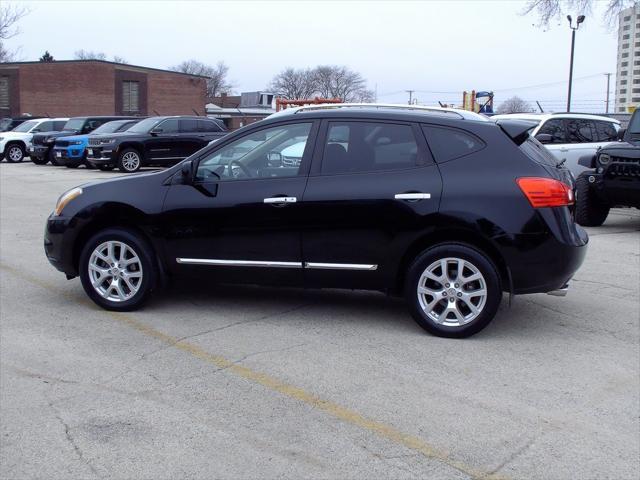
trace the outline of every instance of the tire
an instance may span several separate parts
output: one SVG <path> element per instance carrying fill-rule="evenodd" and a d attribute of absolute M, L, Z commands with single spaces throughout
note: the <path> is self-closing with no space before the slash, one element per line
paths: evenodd
<path fill-rule="evenodd" d="M 48 156 L 50 163 L 55 166 L 63 166 L 63 164 L 59 162 L 56 158 L 52 147 L 49 151 Z"/>
<path fill-rule="evenodd" d="M 73 169 L 77 169 L 81 163 L 66 163 L 64 166 L 67 168 Z"/>
<path fill-rule="evenodd" d="M 115 168 L 113 166 L 109 165 L 99 165 L 97 168 L 102 171 L 111 171 Z"/>
<path fill-rule="evenodd" d="M 49 161 L 49 159 L 47 158 L 39 158 L 35 156 L 31 157 L 31 162 L 37 165 L 46 165 Z"/>
<path fill-rule="evenodd" d="M 419 254 L 408 268 L 405 287 L 405 300 L 414 319 L 426 331 L 437 336 L 451 338 L 464 338 L 475 334 L 487 326 L 495 316 L 502 297 L 502 289 L 500 277 L 494 264 L 490 258 L 478 250 L 467 245 L 455 243 L 443 243 L 428 249 Z M 443 276 L 442 263 L 446 264 L 447 276 Z M 462 264 L 462 282 L 457 271 Z M 429 292 L 437 294 L 430 296 Z M 479 293 L 483 289 L 484 295 Z M 476 312 L 468 304 L 473 306 Z M 436 280 L 439 275 L 440 281 Z"/>
<path fill-rule="evenodd" d="M 580 225 L 593 227 L 602 225 L 605 221 L 608 215 L 610 208 L 607 204 L 603 202 L 591 188 L 588 179 L 588 175 L 582 174 L 576 179 L 576 220 Z"/>
<path fill-rule="evenodd" d="M 23 146 L 18 143 L 8 144 L 5 151 L 5 157 L 7 162 L 14 163 L 19 163 L 23 161 L 25 156 L 25 150 Z"/>
<path fill-rule="evenodd" d="M 138 150 L 131 148 L 127 148 L 120 152 L 118 159 L 118 166 L 119 170 L 125 173 L 132 173 L 137 171 L 141 168 L 142 164 L 142 158 L 140 153 Z"/>
<path fill-rule="evenodd" d="M 107 310 L 118 311 L 129 311 L 137 309 L 142 306 L 156 286 L 158 279 L 158 269 L 154 251 L 146 240 L 141 236 L 133 231 L 122 228 L 108 228 L 97 233 L 85 245 L 80 256 L 79 269 L 80 276 L 83 287 L 88 296 L 99 306 Z M 113 262 L 106 262 L 102 259 L 109 259 L 109 247 L 113 244 L 112 257 Z M 118 263 L 123 258 L 130 260 L 130 264 L 124 266 Z M 124 244 L 126 252 L 124 257 L 120 256 Z"/>

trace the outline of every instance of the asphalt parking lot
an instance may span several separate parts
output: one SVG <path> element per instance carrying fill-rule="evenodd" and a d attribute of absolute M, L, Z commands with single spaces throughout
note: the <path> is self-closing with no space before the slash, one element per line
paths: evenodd
<path fill-rule="evenodd" d="M 87 300 L 78 279 L 68 281 L 48 264 L 42 248 L 43 226 L 60 192 L 91 179 L 116 177 L 118 173 L 1 163 L 0 168 L 0 344 L 1 479 L 42 478 L 457 478 L 636 479 L 640 466 L 640 213 L 634 210 L 614 210 L 603 227 L 592 229 L 588 256 L 565 298 L 537 295 L 517 297 L 510 309 L 506 297 L 496 320 L 480 334 L 464 341 L 428 336 L 413 322 L 401 301 L 370 292 L 310 291 L 181 284 L 157 297 L 142 311 L 126 314 L 104 312 Z"/>

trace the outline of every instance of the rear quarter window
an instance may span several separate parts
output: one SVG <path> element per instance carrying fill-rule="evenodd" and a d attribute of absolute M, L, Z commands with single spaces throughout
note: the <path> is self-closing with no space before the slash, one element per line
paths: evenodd
<path fill-rule="evenodd" d="M 536 162 L 545 165 L 555 167 L 558 163 L 557 159 L 551 154 L 547 148 L 533 137 L 530 137 L 519 146 L 519 147 L 523 153 Z"/>
<path fill-rule="evenodd" d="M 437 162 L 441 163 L 465 156 L 474 153 L 483 149 L 486 145 L 482 140 L 473 134 L 459 129 L 444 127 L 440 127 L 423 125 L 422 128 L 427 140 L 429 146 Z"/>

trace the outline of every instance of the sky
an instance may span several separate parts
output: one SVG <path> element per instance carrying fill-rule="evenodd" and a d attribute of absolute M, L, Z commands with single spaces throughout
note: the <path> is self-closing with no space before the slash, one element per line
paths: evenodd
<path fill-rule="evenodd" d="M 488 1 L 479 0 L 419 1 L 186 1 L 152 0 L 14 1 L 8 3 L 28 5 L 30 13 L 19 22 L 20 34 L 6 42 L 7 48 L 18 49 L 20 60 L 37 60 L 47 49 L 57 60 L 72 59 L 75 50 L 86 49 L 123 57 L 131 64 L 164 68 L 192 58 L 212 65 L 222 60 L 230 67 L 229 75 L 237 92 L 264 90 L 274 75 L 286 67 L 306 68 L 322 64 L 345 65 L 363 75 L 381 103 L 407 102 L 409 89 L 420 103 L 431 105 L 441 102 L 461 104 L 463 90 L 494 90 L 496 105 L 515 94 L 532 103 L 538 100 L 547 111 L 565 111 L 566 107 L 571 35 L 567 19 L 559 19 L 546 28 L 537 27 L 536 15 L 522 15 L 525 2 L 516 0 Z M 602 17 L 602 5 L 597 2 L 593 12 L 566 12 L 588 16 L 576 34 L 572 111 L 604 112 L 606 92 L 606 72 L 612 73 L 610 110 L 613 111 L 617 42 L 616 31 L 605 26 Z"/>

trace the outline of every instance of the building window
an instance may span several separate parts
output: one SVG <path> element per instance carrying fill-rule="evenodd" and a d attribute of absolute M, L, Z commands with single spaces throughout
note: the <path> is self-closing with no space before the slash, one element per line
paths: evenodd
<path fill-rule="evenodd" d="M 635 47 L 640 47 L 640 42 L 635 42 Z"/>
<path fill-rule="evenodd" d="M 620 85 L 625 85 L 627 84 L 627 80 L 621 80 L 620 83 Z"/>
<path fill-rule="evenodd" d="M 625 112 L 625 108 L 626 107 L 623 106 L 619 107 L 619 112 Z"/>
<path fill-rule="evenodd" d="M 632 93 L 640 93 L 640 88 L 633 88 L 632 91 Z"/>
<path fill-rule="evenodd" d="M 640 97 L 633 97 L 632 99 L 632 103 L 633 102 L 635 103 L 640 102 Z"/>
<path fill-rule="evenodd" d="M 623 19 L 623 21 L 629 21 L 631 18 L 630 14 L 629 16 L 625 16 Z"/>
<path fill-rule="evenodd" d="M 9 92 L 9 76 L 0 76 L 0 109 L 10 109 Z"/>
<path fill-rule="evenodd" d="M 636 60 L 635 62 L 634 60 L 634 66 L 638 66 L 640 65 L 640 61 Z"/>
<path fill-rule="evenodd" d="M 631 30 L 630 29 L 630 25 L 624 25 L 623 27 L 623 31 Z"/>
<path fill-rule="evenodd" d="M 140 110 L 139 105 L 139 81 L 123 81 L 122 84 L 123 112 L 124 113 L 139 113 Z"/>
<path fill-rule="evenodd" d="M 628 51 L 627 53 L 622 53 L 621 57 L 623 58 L 627 58 L 629 55 Z"/>
<path fill-rule="evenodd" d="M 633 84 L 640 84 L 640 79 L 634 79 L 633 82 Z"/>
<path fill-rule="evenodd" d="M 633 74 L 636 75 L 640 75 L 640 70 L 633 70 Z"/>
<path fill-rule="evenodd" d="M 629 47 L 629 43 L 626 43 L 622 45 L 623 50 L 624 49 L 628 49 Z"/>
<path fill-rule="evenodd" d="M 622 62 L 621 65 L 621 67 L 626 67 L 628 66 L 628 62 L 624 61 L 626 62 Z"/>
<path fill-rule="evenodd" d="M 630 37 L 630 35 L 629 34 L 625 34 L 622 39 L 624 40 L 628 40 Z"/>
<path fill-rule="evenodd" d="M 628 75 L 628 71 L 624 70 L 626 71 L 621 71 L 621 76 L 626 76 Z"/>
<path fill-rule="evenodd" d="M 620 89 L 619 94 L 622 95 L 623 95 L 627 93 L 627 90 L 625 89 Z"/>

